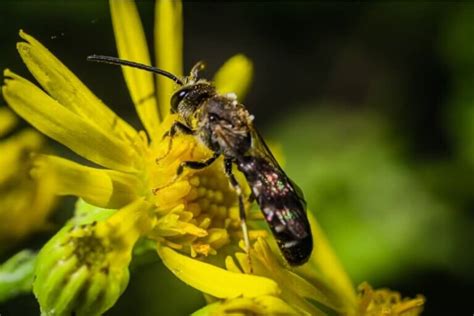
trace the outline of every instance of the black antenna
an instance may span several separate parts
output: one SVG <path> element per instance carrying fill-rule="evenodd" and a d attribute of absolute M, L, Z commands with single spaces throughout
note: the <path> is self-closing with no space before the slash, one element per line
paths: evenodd
<path fill-rule="evenodd" d="M 121 59 L 115 57 L 99 55 L 91 55 L 87 57 L 87 61 L 92 61 L 102 63 L 106 63 L 116 65 L 128 66 L 152 72 L 166 77 L 172 80 L 183 87 L 184 82 L 176 76 L 171 73 L 161 69 L 154 67 L 134 62 Z"/>

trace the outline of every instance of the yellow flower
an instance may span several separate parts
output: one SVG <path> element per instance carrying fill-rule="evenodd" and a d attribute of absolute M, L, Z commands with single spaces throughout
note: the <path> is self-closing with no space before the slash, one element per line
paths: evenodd
<path fill-rule="evenodd" d="M 227 270 L 239 273 L 251 273 L 274 281 L 278 286 L 279 291 L 256 296 L 250 299 L 243 299 L 239 298 L 216 301 L 212 299 L 210 305 L 198 311 L 195 315 L 230 315 L 238 311 L 241 315 L 250 314 L 260 315 L 284 313 L 290 315 L 324 315 L 329 312 L 335 314 L 356 315 L 356 295 L 350 281 L 334 255 L 313 217 L 309 214 L 315 246 L 315 253 L 306 264 L 300 268 L 292 269 L 276 255 L 277 251 L 271 248 L 265 239 L 258 239 L 249 254 L 237 251 L 233 256 L 228 256 L 224 262 Z M 248 262 L 252 264 L 251 269 Z"/>
<path fill-rule="evenodd" d="M 198 145 L 191 136 L 178 136 L 174 138 L 172 151 L 167 155 L 168 141 L 162 137 L 177 118 L 168 114 L 169 100 L 173 87 L 159 82 L 155 88 L 152 74 L 135 69 L 124 68 L 123 72 L 138 114 L 146 131 L 136 131 L 101 102 L 84 84 L 38 41 L 21 30 L 20 37 L 25 40 L 17 44 L 18 51 L 26 65 L 43 89 L 10 71 L 5 69 L 5 84 L 2 89 L 3 96 L 13 110 L 46 135 L 63 144 L 99 167 L 89 167 L 52 155 L 37 155 L 31 174 L 37 179 L 48 173 L 55 174 L 58 181 L 54 188 L 59 195 L 74 195 L 97 207 L 114 209 L 125 218 L 114 230 L 106 230 L 96 243 L 102 244 L 127 238 L 130 230 L 119 228 L 128 222 L 126 210 L 134 205 L 147 206 L 133 213 L 137 221 L 150 220 L 154 225 L 139 225 L 133 231 L 139 236 L 145 236 L 158 241 L 162 257 L 172 252 L 171 247 L 193 257 L 201 257 L 214 254 L 233 238 L 240 239 L 241 234 L 235 195 L 229 185 L 219 162 L 203 171 L 186 170 L 182 177 L 173 183 L 178 165 L 183 161 L 203 159 L 211 154 L 208 149 Z M 75 228 L 63 230 L 42 250 L 37 263 L 37 277 L 34 290 L 44 312 L 82 310 L 80 306 L 95 306 L 87 312 L 100 313 L 118 298 L 122 290 L 114 292 L 107 305 L 94 305 L 80 294 L 86 291 L 84 280 L 97 274 L 98 268 L 88 263 L 98 261 L 93 257 L 99 251 L 74 241 L 94 233 L 101 223 L 106 224 L 108 220 L 97 219 L 97 228 Z M 181 75 L 181 3 L 174 1 L 158 1 L 156 7 L 157 24 L 156 37 L 160 44 L 157 53 L 157 66 Z M 149 64 L 150 60 L 136 6 L 133 1 L 111 1 L 110 5 L 119 54 L 121 58 Z M 221 92 L 232 91 L 243 97 L 250 81 L 253 66 L 243 55 L 237 55 L 230 59 L 216 75 L 216 85 Z M 253 288 L 247 288 L 248 282 L 259 283 L 261 278 L 250 276 L 244 282 L 233 273 L 221 269 L 222 280 L 235 280 L 225 283 L 225 287 L 233 287 L 242 293 L 253 293 Z M 201 275 L 212 276 L 216 268 L 193 258 L 189 263 L 200 267 Z M 66 262 L 69 270 L 63 272 L 64 266 L 50 262 L 51 257 Z M 270 285 L 258 293 L 276 292 L 276 285 L 269 281 Z M 55 294 L 66 283 L 72 288 L 59 297 Z M 119 280 L 106 279 L 107 286 L 116 285 L 128 278 L 124 277 Z M 128 255 L 137 238 L 132 238 L 124 254 Z M 118 269 L 126 269 L 129 260 L 123 260 Z M 222 288 L 222 293 L 212 293 L 225 298 L 227 290 Z M 109 256 L 116 255 L 117 249 L 111 247 Z M 79 273 L 80 283 L 70 281 Z M 78 294 L 83 301 L 79 305 L 75 303 Z M 163 58 L 171 48 L 172 54 Z M 226 77 L 232 73 L 233 82 Z M 258 231 L 250 235 L 259 235 Z"/>
<path fill-rule="evenodd" d="M 17 46 L 23 60 L 47 94 L 32 83 L 8 70 L 5 71 L 4 97 L 12 108 L 43 133 L 64 144 L 82 156 L 103 168 L 87 167 L 56 156 L 40 155 L 36 158 L 32 174 L 36 178 L 41 178 L 45 171 L 58 175 L 57 193 L 63 195 L 75 195 L 98 207 L 119 209 L 140 198 L 144 198 L 155 206 L 157 225 L 148 236 L 194 255 L 214 253 L 217 248 L 227 243 L 230 231 L 238 229 L 238 219 L 229 220 L 229 213 L 237 213 L 235 203 L 236 198 L 229 186 L 219 163 L 202 172 L 187 170 L 183 177 L 173 183 L 178 165 L 184 160 L 205 158 L 211 151 L 197 145 L 192 137 L 179 136 L 174 139 L 173 151 L 168 155 L 164 155 L 168 147 L 168 140 L 162 137 L 177 118 L 158 110 L 152 74 L 135 69 L 123 68 L 124 75 L 137 109 L 147 133 L 135 130 L 127 123 L 117 116 L 94 95 L 58 60 L 47 49 L 31 36 L 20 30 L 20 36 L 27 42 L 20 42 Z M 111 1 L 111 9 L 120 57 L 146 63 L 150 63 L 142 29 L 134 3 L 130 1 Z M 232 70 L 239 84 L 233 90 L 243 95 L 250 78 L 252 65 L 245 57 L 238 55 L 226 62 L 218 78 Z M 158 1 L 157 6 L 157 16 L 171 25 L 181 24 L 181 6 L 178 2 Z M 162 46 L 174 47 L 173 40 L 181 41 L 181 34 L 175 32 Z M 169 27 L 157 32 L 157 37 L 166 37 Z M 159 97 L 170 99 L 165 89 L 159 89 Z M 170 69 L 179 75 L 180 69 Z M 167 50 L 160 49 L 158 56 Z M 163 122 L 158 118 L 167 115 Z M 171 56 L 181 56 L 179 51 Z M 163 104 L 162 108 L 168 110 Z"/>
<path fill-rule="evenodd" d="M 425 300 L 423 296 L 419 295 L 415 299 L 401 298 L 400 293 L 384 289 L 373 290 L 371 286 L 367 283 L 363 283 L 359 286 L 358 309 L 359 315 L 375 316 L 394 315 L 401 315 L 408 316 L 421 314 Z"/>
<path fill-rule="evenodd" d="M 173 149 L 168 153 L 169 139 L 163 137 L 178 116 L 169 114 L 169 99 L 174 89 L 172 81 L 158 77 L 155 84 L 153 74 L 137 69 L 123 67 L 122 71 L 144 131 L 137 131 L 107 107 L 70 71 L 40 43 L 20 30 L 23 41 L 17 45 L 21 57 L 43 89 L 8 70 L 2 92 L 10 107 L 44 134 L 65 145 L 98 167 L 85 166 L 56 156 L 37 155 L 31 174 L 40 179 L 48 172 L 57 175 L 56 192 L 61 195 L 73 195 L 80 198 L 75 216 L 41 251 L 37 261 L 34 291 L 44 314 L 69 314 L 88 315 L 101 314 L 113 305 L 128 283 L 128 267 L 136 241 L 142 236 L 155 241 L 157 252 L 169 270 L 182 280 L 206 294 L 211 304 L 198 312 L 202 314 L 249 313 L 321 314 L 331 311 L 356 316 L 359 304 L 354 289 L 316 222 L 310 217 L 315 249 L 309 262 L 297 269 L 290 269 L 262 237 L 268 237 L 265 231 L 254 229 L 250 231 L 250 238 L 256 241 L 248 254 L 239 251 L 225 260 L 219 256 L 235 252 L 242 237 L 236 195 L 229 185 L 220 159 L 204 170 L 187 170 L 176 179 L 177 168 L 183 161 L 208 159 L 212 153 L 191 136 L 181 135 L 173 137 Z M 155 46 L 157 66 L 182 77 L 182 9 L 180 1 L 162 0 L 156 3 Z M 134 1 L 112 0 L 110 4 L 119 57 L 145 64 L 151 64 L 145 37 Z M 241 99 L 248 88 L 252 73 L 252 63 L 242 55 L 235 55 L 214 76 L 214 84 L 221 93 L 235 92 Z"/>
<path fill-rule="evenodd" d="M 0 171 L 0 216 L 0 253 L 9 248 L 32 233 L 45 229 L 48 225 L 48 216 L 53 209 L 55 198 L 53 188 L 54 180 L 49 177 L 33 180 L 29 175 L 29 170 L 31 166 L 30 153 L 44 149 L 44 138 L 32 129 L 25 129 L 8 136 L 17 124 L 18 119 L 8 108 L 0 107 L 0 137 L 7 136 L 0 141 Z"/>
<path fill-rule="evenodd" d="M 207 296 L 209 305 L 194 313 L 195 316 L 214 315 L 332 315 L 374 316 L 421 315 L 425 298 L 419 295 L 413 299 L 406 298 L 401 299 L 400 294 L 386 289 L 374 290 L 365 282 L 359 288 L 359 295 L 356 296 L 354 289 L 348 277 L 345 273 L 313 216 L 309 214 L 312 231 L 315 242 L 315 252 L 308 263 L 297 269 L 292 269 L 276 255 L 277 251 L 271 248 L 265 239 L 258 239 L 249 254 L 240 252 L 226 258 L 225 265 L 229 271 L 248 274 L 250 270 L 249 261 L 252 265 L 252 273 L 273 281 L 277 284 L 279 290 L 249 297 L 234 296 L 234 298 L 228 296 L 224 299 L 217 297 Z M 169 268 L 173 271 L 173 264 L 165 261 Z M 187 274 L 186 270 L 179 273 Z"/>

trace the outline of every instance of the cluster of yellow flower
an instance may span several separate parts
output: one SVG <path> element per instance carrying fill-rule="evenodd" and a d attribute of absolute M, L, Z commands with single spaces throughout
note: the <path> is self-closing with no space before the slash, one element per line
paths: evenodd
<path fill-rule="evenodd" d="M 242 236 L 240 229 L 236 195 L 229 186 L 221 164 L 216 163 L 202 171 L 186 170 L 178 180 L 173 182 L 178 165 L 184 160 L 198 160 L 209 156 L 210 152 L 190 136 L 180 135 L 175 137 L 172 151 L 164 156 L 169 144 L 162 137 L 176 119 L 169 111 L 169 98 L 174 88 L 173 83 L 165 78 L 156 78 L 156 85 L 152 73 L 124 67 L 123 73 L 137 112 L 145 131 L 137 131 L 101 102 L 82 82 L 39 42 L 21 30 L 22 41 L 17 46 L 20 56 L 42 88 L 6 69 L 3 97 L 12 109 L 42 133 L 66 146 L 98 167 L 89 167 L 53 155 L 39 154 L 33 157 L 31 174 L 36 181 L 35 187 L 23 201 L 32 205 L 20 219 L 40 225 L 45 221 L 33 218 L 33 212 L 44 214 L 50 203 L 52 194 L 43 190 L 41 184 L 47 179 L 55 183 L 47 185 L 58 195 L 71 195 L 79 197 L 74 216 L 42 249 L 37 258 L 33 290 L 45 315 L 94 315 L 103 313 L 113 305 L 127 286 L 129 278 L 128 267 L 133 254 L 132 250 L 140 237 L 155 241 L 157 253 L 170 271 L 183 281 L 206 294 L 209 304 L 195 315 L 252 314 L 319 315 L 330 313 L 353 315 L 398 315 L 419 314 L 424 299 L 402 300 L 392 292 L 373 291 L 366 285 L 359 297 L 316 222 L 309 213 L 316 248 L 308 263 L 296 269 L 289 268 L 280 257 L 266 231 L 254 227 L 249 234 L 253 244 L 248 254 L 239 248 Z M 182 76 L 182 4 L 178 1 L 158 0 L 156 4 L 155 42 L 156 66 Z M 151 64 L 144 33 L 135 2 L 110 0 L 110 5 L 119 58 Z M 235 92 L 242 100 L 252 78 L 252 63 L 242 55 L 236 55 L 223 65 L 213 79 L 219 92 Z M 25 140 L 12 140 L 20 153 L 22 145 L 36 152 L 39 135 L 30 133 Z M 3 120 L 12 113 L 0 111 L 0 129 Z M 221 264 L 208 260 L 209 256 L 220 257 Z M 250 221 L 258 219 L 258 214 L 249 214 Z M 9 183 L 1 174 L 0 184 Z M 11 188 L 21 186 L 16 181 Z"/>
<path fill-rule="evenodd" d="M 55 203 L 55 196 L 53 184 L 50 178 L 46 178 L 39 181 L 33 181 L 29 175 L 29 171 L 31 167 L 30 154 L 44 149 L 45 140 L 40 134 L 30 128 L 11 134 L 14 130 L 18 123 L 18 119 L 7 107 L 0 107 L 0 137 L 4 138 L 0 142 L 0 171 L 0 190 L 1 194 L 0 203 L 0 254 L 4 253 L 30 234 L 44 229 L 48 226 L 47 218 Z"/>

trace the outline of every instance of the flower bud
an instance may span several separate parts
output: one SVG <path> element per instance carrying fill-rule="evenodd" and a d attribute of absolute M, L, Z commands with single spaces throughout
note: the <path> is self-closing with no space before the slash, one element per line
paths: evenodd
<path fill-rule="evenodd" d="M 129 276 L 128 266 L 130 262 L 133 246 L 142 233 L 151 225 L 145 221 L 147 212 L 146 205 L 143 201 L 139 200 L 114 213 L 106 219 L 101 221 L 89 221 L 95 216 L 89 216 L 86 224 L 71 224 L 67 225 L 43 247 L 38 257 L 36 268 L 36 279 L 33 286 L 34 293 L 39 301 L 42 314 L 47 315 L 100 315 L 112 306 L 123 292 L 128 284 Z M 104 216 L 101 214 L 95 217 Z"/>

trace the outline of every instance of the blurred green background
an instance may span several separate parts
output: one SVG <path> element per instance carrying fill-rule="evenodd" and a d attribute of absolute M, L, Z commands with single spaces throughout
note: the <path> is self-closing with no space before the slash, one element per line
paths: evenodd
<path fill-rule="evenodd" d="M 316 215 L 356 285 L 365 280 L 375 287 L 390 287 L 409 297 L 421 293 L 427 297 L 425 315 L 472 314 L 474 309 L 470 300 L 474 291 L 474 44 L 474 6 L 467 3 L 356 3 L 266 2 L 261 4 L 245 2 L 214 3 L 201 1 L 184 3 L 184 40 L 186 70 L 198 60 L 207 61 L 209 77 L 229 57 L 238 52 L 246 53 L 255 63 L 255 76 L 251 91 L 245 102 L 267 139 L 280 143 L 285 154 L 287 172 L 304 190 L 309 206 Z M 116 55 L 108 4 L 104 1 L 1 1 L 0 6 L 0 69 L 9 68 L 22 75 L 31 78 L 16 52 L 15 46 L 20 28 L 35 36 L 71 69 L 109 106 L 138 127 L 138 121 L 119 68 L 87 63 L 85 57 L 92 54 Z M 201 295 L 178 281 L 158 262 L 151 262 L 133 270 L 130 286 L 109 315 L 127 315 L 188 314 L 204 303 Z M 38 308 L 32 296 L 25 295 L 0 305 L 1 315 L 38 314 Z M 139 1 L 139 7 L 150 44 L 153 36 L 153 1 Z M 38 247 L 48 236 L 36 235 L 22 246 Z M 67 217 L 65 210 L 72 208 L 73 199 L 65 199 L 56 220 Z M 62 155 L 71 156 L 65 149 L 53 144 Z"/>

